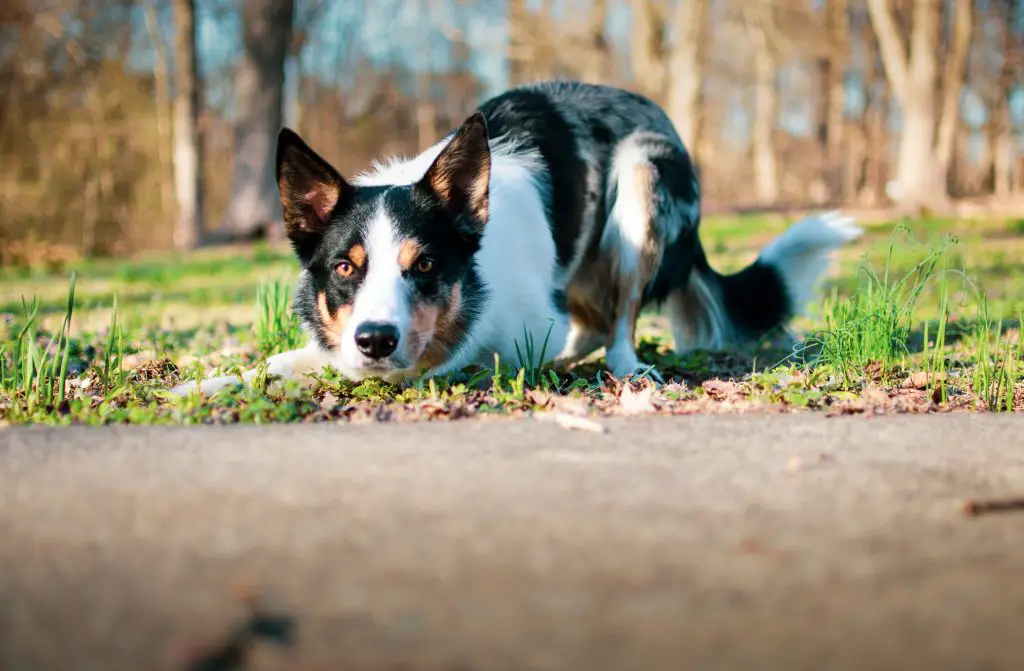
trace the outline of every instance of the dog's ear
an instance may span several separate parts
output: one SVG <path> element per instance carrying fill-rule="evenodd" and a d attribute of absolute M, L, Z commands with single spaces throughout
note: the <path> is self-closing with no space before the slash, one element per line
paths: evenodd
<path fill-rule="evenodd" d="M 477 112 L 464 121 L 448 144 L 429 168 L 419 184 L 420 188 L 428 189 L 453 214 L 465 214 L 476 232 L 481 232 L 489 217 L 489 188 L 491 169 L 491 158 L 486 123 L 482 114 Z"/>
<path fill-rule="evenodd" d="M 277 145 L 276 174 L 286 231 L 290 240 L 300 253 L 315 246 L 322 236 L 333 212 L 354 190 L 335 169 L 316 153 L 292 130 L 285 128 L 279 133 Z"/>

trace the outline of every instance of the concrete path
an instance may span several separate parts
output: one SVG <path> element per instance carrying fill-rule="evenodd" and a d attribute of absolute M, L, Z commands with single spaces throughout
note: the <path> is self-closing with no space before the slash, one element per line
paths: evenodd
<path fill-rule="evenodd" d="M 935 670 L 1024 669 L 1024 511 L 969 518 L 960 511 L 965 498 L 1024 495 L 1024 418 L 957 416 L 833 419 L 804 415 L 692 417 L 613 421 L 604 436 L 537 421 L 365 426 L 0 430 L 0 670 L 181 669 L 184 648 L 224 636 L 241 611 L 230 590 L 240 580 L 264 588 L 278 610 L 294 618 L 296 643 L 289 651 L 260 642 L 247 669 L 658 671 L 688 669 Z"/>

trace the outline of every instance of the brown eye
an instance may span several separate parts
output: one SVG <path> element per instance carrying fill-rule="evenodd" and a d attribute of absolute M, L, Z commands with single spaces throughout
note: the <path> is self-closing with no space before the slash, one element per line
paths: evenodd
<path fill-rule="evenodd" d="M 346 260 L 342 260 L 335 267 L 335 271 L 339 276 L 344 277 L 350 277 L 354 272 L 354 267 L 352 263 Z"/>
<path fill-rule="evenodd" d="M 433 268 L 433 262 L 429 259 L 419 259 L 416 266 L 418 272 L 422 273 L 426 273 L 430 272 Z"/>

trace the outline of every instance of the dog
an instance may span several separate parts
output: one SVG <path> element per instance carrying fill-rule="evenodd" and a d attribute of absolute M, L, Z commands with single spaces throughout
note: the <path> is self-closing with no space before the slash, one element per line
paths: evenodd
<path fill-rule="evenodd" d="M 722 275 L 711 269 L 697 233 L 701 217 L 700 187 L 691 157 L 663 109 L 646 97 L 614 87 L 564 81 L 522 85 L 486 101 L 452 133 L 414 158 L 376 162 L 368 172 L 347 180 L 290 129 L 279 132 L 276 173 L 286 232 L 302 268 L 292 305 L 310 339 L 307 347 L 269 357 L 266 372 L 292 379 L 329 365 L 352 380 L 374 377 L 396 382 L 427 376 L 457 376 L 469 366 L 493 366 L 494 358 L 522 365 L 571 366 L 604 346 L 608 371 L 619 378 L 639 373 L 661 376 L 638 357 L 635 345 L 636 317 L 645 306 L 660 305 L 669 318 L 676 351 L 730 348 L 757 340 L 799 314 L 811 299 L 834 251 L 862 233 L 851 218 L 831 212 L 802 219 L 765 247 L 753 263 L 736 274 Z M 239 382 L 238 376 L 205 379 L 200 387 L 208 393 Z M 183 395 L 197 388 L 193 382 L 174 388 Z M 529 350 L 535 361 L 521 361 Z M 241 376 L 251 382 L 255 369 Z"/>

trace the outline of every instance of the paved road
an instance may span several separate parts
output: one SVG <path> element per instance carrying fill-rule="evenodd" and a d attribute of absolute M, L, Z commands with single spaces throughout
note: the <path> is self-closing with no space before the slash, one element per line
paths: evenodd
<path fill-rule="evenodd" d="M 973 416 L 826 419 L 820 416 L 730 417 L 617 420 L 603 436 L 534 421 L 422 425 L 33 430 L 0 431 L 0 669 L 178 670 L 182 647 L 220 635 L 241 611 L 230 592 L 238 579 L 261 586 L 295 618 L 297 641 L 289 653 L 262 642 L 249 669 L 561 670 L 796 669 L 1024 669 L 1024 512 L 969 518 L 958 511 L 964 498 L 1024 495 L 1024 419 Z"/>

